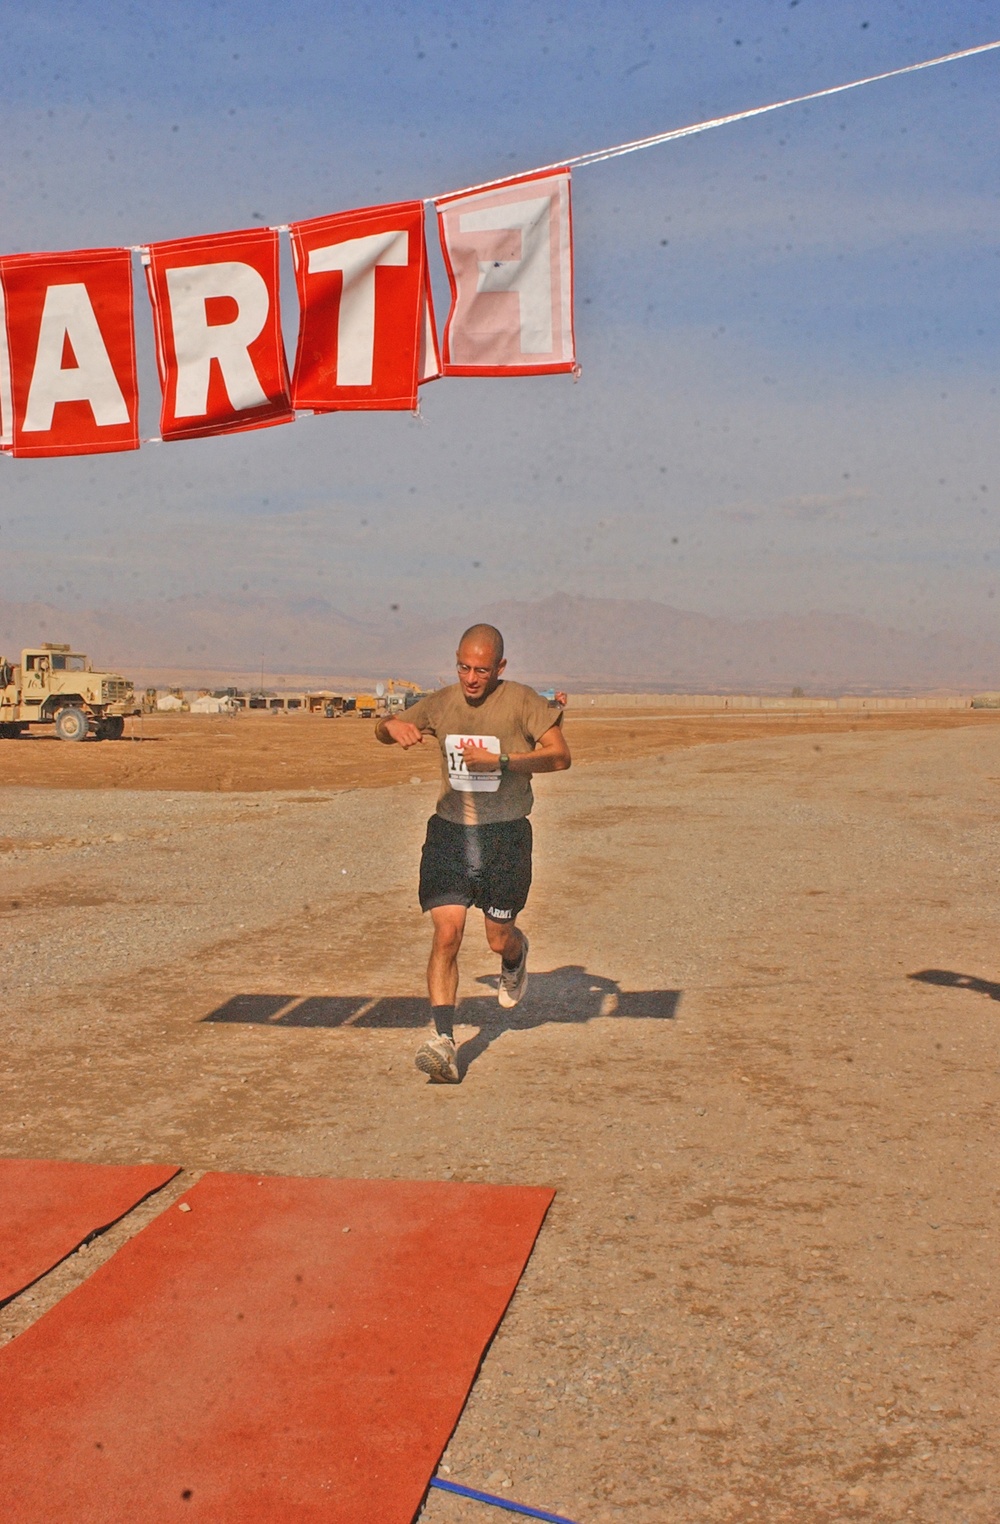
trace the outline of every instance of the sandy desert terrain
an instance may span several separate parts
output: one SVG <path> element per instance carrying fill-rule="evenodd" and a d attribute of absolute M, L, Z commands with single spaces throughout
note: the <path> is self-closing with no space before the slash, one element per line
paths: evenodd
<path fill-rule="evenodd" d="M 852 1520 L 993 1524 L 997 1514 L 996 1142 L 1000 981 L 997 892 L 1000 713 L 807 716 L 569 713 L 574 770 L 536 782 L 536 884 L 523 921 L 532 941 L 530 992 L 510 1021 L 495 1003 L 495 966 L 475 925 L 463 952 L 461 1086 L 429 1086 L 411 1062 L 422 1028 L 426 930 L 415 902 L 415 865 L 437 778 L 433 755 L 378 747 L 359 719 L 161 717 L 133 723 L 134 741 L 70 746 L 45 736 L 0 744 L 0 918 L 4 948 L 1 1148 L 7 1155 L 180 1163 L 189 1173 L 213 1169 L 553 1184 L 559 1194 L 443 1461 L 447 1476 L 592 1524 L 699 1521 L 831 1524 Z M 171 1186 L 0 1311 L 0 1339 L 14 1337 L 180 1191 Z M 492 1510 L 432 1492 L 422 1516 L 431 1524 L 488 1524 Z"/>

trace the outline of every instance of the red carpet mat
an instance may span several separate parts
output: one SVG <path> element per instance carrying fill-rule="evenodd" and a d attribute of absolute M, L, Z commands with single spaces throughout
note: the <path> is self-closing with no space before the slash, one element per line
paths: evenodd
<path fill-rule="evenodd" d="M 107 1227 L 178 1173 L 177 1166 L 118 1166 L 42 1160 L 1 1159 L 0 1164 L 0 1303 L 14 1296 L 80 1246 L 92 1233 Z"/>
<path fill-rule="evenodd" d="M 209 1174 L 0 1354 L 0 1491 L 4 1516 L 24 1524 L 148 1524 L 179 1520 L 210 1524 L 410 1524 L 472 1384 L 479 1362 L 516 1286 L 554 1193 L 547 1189 L 437 1183 L 278 1178 Z"/>

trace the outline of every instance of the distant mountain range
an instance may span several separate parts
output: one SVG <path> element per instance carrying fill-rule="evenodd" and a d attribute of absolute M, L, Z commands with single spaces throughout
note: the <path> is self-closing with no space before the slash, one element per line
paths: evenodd
<path fill-rule="evenodd" d="M 88 652 L 96 663 L 137 675 L 141 673 L 204 675 L 205 684 L 264 671 L 272 683 L 286 675 L 322 681 L 337 675 L 373 680 L 395 674 L 426 683 L 450 679 L 457 634 L 473 619 L 489 620 L 505 633 L 512 677 L 582 689 L 779 694 L 799 686 L 806 694 L 1000 690 L 1000 645 L 947 634 L 905 632 L 831 613 L 740 620 L 683 611 L 658 602 L 588 598 L 558 593 L 537 602 L 506 602 L 433 620 L 405 620 L 396 615 L 363 620 L 346 617 L 322 599 L 180 597 L 142 607 L 73 611 L 44 603 L 0 603 L 0 654 L 12 657 L 21 646 L 41 640 L 65 640 Z"/>

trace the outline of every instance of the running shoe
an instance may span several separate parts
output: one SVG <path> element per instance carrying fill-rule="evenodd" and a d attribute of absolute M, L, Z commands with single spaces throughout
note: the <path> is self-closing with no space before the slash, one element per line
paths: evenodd
<path fill-rule="evenodd" d="M 523 948 L 519 963 L 512 969 L 508 969 L 502 962 L 498 992 L 498 1001 L 502 1008 L 511 1009 L 519 1003 L 527 987 L 527 959 L 529 945 L 527 937 L 522 933 Z"/>
<path fill-rule="evenodd" d="M 434 1081 L 448 1083 L 459 1083 L 461 1078 L 456 1061 L 456 1045 L 453 1039 L 441 1034 L 435 1034 L 427 1039 L 418 1050 L 415 1059 L 416 1067 Z"/>

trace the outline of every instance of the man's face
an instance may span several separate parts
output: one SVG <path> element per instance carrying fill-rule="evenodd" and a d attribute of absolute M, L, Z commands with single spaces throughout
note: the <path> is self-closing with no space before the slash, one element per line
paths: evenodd
<path fill-rule="evenodd" d="M 471 641 L 460 646 L 457 655 L 457 673 L 462 692 L 467 701 L 475 703 L 482 700 L 495 689 L 506 664 L 503 660 L 496 664 L 492 647 L 486 643 Z"/>

